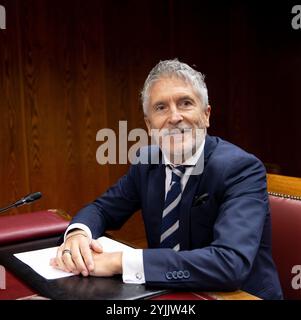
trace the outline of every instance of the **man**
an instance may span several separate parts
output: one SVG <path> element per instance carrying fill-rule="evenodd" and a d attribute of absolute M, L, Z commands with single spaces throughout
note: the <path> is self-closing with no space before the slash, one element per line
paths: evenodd
<path fill-rule="evenodd" d="M 138 156 L 142 159 L 146 155 L 150 160 L 148 164 L 139 163 L 131 166 L 127 174 L 99 198 L 81 210 L 73 219 L 65 234 L 65 240 L 58 250 L 57 256 L 51 263 L 58 268 L 83 275 L 106 276 L 122 274 L 124 282 L 141 283 L 169 288 L 194 289 L 201 291 L 230 291 L 240 289 L 265 299 L 281 299 L 282 295 L 278 277 L 271 255 L 271 229 L 265 169 L 261 162 L 254 156 L 219 138 L 206 135 L 211 109 L 208 103 L 207 89 L 202 74 L 177 60 L 162 61 L 153 68 L 145 82 L 142 94 L 142 100 L 146 124 L 150 135 L 158 131 L 156 141 L 160 147 L 142 148 Z M 141 207 L 143 216 L 149 249 L 137 250 L 133 253 L 127 252 L 103 253 L 101 247 L 95 239 L 102 235 L 105 230 L 120 228 L 127 219 Z M 159 154 L 160 163 L 155 163 L 150 159 Z"/>

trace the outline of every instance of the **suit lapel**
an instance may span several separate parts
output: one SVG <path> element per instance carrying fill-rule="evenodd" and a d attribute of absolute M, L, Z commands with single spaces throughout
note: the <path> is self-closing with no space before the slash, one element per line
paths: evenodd
<path fill-rule="evenodd" d="M 217 144 L 217 140 L 215 137 L 211 137 L 207 134 L 203 153 L 201 156 L 193 172 L 194 174 L 191 175 L 188 180 L 182 196 L 180 207 L 180 224 L 179 228 L 180 232 L 180 236 L 181 250 L 188 250 L 190 246 L 190 211 L 193 204 L 194 197 L 196 193 L 200 188 L 200 184 L 202 183 L 202 178 L 204 173 L 211 154 L 214 150 Z"/>
<path fill-rule="evenodd" d="M 164 205 L 165 197 L 165 165 L 161 163 L 161 164 L 155 166 L 151 169 L 149 173 L 148 186 L 148 214 L 150 221 L 150 233 L 152 236 L 149 243 L 151 247 L 159 247 L 160 243 L 162 215 Z"/>

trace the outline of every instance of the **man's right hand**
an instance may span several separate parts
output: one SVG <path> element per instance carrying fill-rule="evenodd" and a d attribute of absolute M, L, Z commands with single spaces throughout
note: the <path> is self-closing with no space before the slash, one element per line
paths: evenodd
<path fill-rule="evenodd" d="M 58 249 L 56 258 L 51 259 L 50 264 L 51 265 L 56 268 L 67 272 L 71 272 L 75 274 L 82 274 L 83 276 L 87 276 L 94 271 L 94 264 L 92 256 L 92 250 L 98 253 L 102 253 L 102 246 L 95 240 L 90 240 L 85 232 L 79 229 L 70 232 L 66 237 L 65 241 Z"/>

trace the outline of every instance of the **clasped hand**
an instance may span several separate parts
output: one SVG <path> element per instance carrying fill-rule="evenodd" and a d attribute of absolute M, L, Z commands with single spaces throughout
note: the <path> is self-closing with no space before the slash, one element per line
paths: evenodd
<path fill-rule="evenodd" d="M 103 252 L 102 246 L 95 240 L 90 241 L 83 232 L 79 233 L 74 232 L 70 234 L 62 245 L 58 248 L 56 257 L 50 260 L 50 265 L 60 270 L 73 273 L 77 275 L 81 274 L 85 277 L 89 275 L 94 276 L 100 276 L 107 277 L 122 273 L 122 252 L 117 252 L 111 253 Z"/>

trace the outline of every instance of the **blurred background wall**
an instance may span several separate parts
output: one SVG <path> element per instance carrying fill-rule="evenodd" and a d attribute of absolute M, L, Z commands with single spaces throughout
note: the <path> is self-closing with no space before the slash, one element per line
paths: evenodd
<path fill-rule="evenodd" d="M 0 30 L 0 207 L 30 192 L 41 191 L 44 197 L 31 206 L 23 207 L 11 213 L 52 208 L 60 208 L 73 215 L 84 205 L 102 193 L 128 169 L 127 165 L 99 165 L 96 161 L 96 151 L 102 142 L 96 142 L 96 132 L 104 127 L 118 130 L 118 121 L 128 119 L 128 130 L 139 127 L 145 128 L 138 95 L 149 70 L 160 60 L 177 57 L 205 74 L 212 111 L 210 134 L 217 135 L 238 145 L 259 157 L 265 164 L 268 171 L 301 177 L 300 144 L 300 127 L 301 29 L 295 31 L 291 26 L 293 2 L 285 1 L 228 1 L 224 3 L 207 0 L 44 0 L 0 0 L 0 4 L 6 8 L 6 30 Z M 140 223 L 140 218 L 136 215 L 125 228 L 124 235 L 131 237 L 128 231 L 133 229 L 133 224 Z"/>

